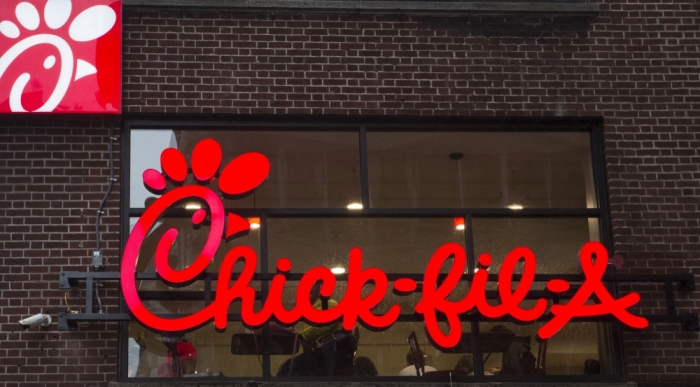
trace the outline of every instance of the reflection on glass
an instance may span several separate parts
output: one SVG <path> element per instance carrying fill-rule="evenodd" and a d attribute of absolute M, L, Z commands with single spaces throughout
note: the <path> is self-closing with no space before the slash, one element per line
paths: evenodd
<path fill-rule="evenodd" d="M 150 168 L 160 170 L 160 153 L 164 150 L 170 147 L 177 148 L 177 142 L 173 130 L 135 130 L 130 133 L 131 137 L 130 160 L 131 171 L 130 176 L 130 194 L 129 198 L 131 207 L 144 207 L 148 199 L 155 196 L 147 190 L 143 182 L 142 177 L 144 171 Z"/>
<path fill-rule="evenodd" d="M 592 208 L 596 206 L 588 133 L 556 132 L 501 133 L 447 132 L 368 132 L 367 137 L 370 195 L 371 207 L 418 208 L 490 207 L 499 208 Z"/>
<path fill-rule="evenodd" d="M 587 372 L 608 374 L 612 373 L 611 345 L 609 323 L 570 323 L 554 336 L 545 342 L 537 342 L 536 334 L 542 323 L 523 325 L 508 323 L 480 323 L 480 327 L 484 357 L 484 369 L 487 375 L 526 375 L 536 373 L 542 373 L 548 375 L 582 375 Z"/>
<path fill-rule="evenodd" d="M 229 323 L 224 333 L 220 333 L 215 330 L 213 324 L 208 324 L 194 331 L 183 334 L 161 334 L 148 331 L 136 322 L 129 322 L 128 377 L 148 378 L 153 377 L 176 377 L 193 378 L 205 376 L 247 377 L 262 376 L 262 368 L 254 352 L 249 355 L 232 355 L 231 350 L 231 342 L 232 336 L 238 334 L 253 336 L 239 323 Z"/>
<path fill-rule="evenodd" d="M 234 131 L 180 131 L 132 130 L 131 184 L 130 207 L 135 208 L 145 207 L 149 199 L 156 196 L 144 190 L 141 176 L 144 170 L 151 168 L 160 170 L 159 152 L 168 147 L 177 147 L 189 161 L 195 145 L 204 138 L 213 138 L 221 145 L 223 153 L 221 172 L 227 163 L 237 156 L 249 152 L 260 152 L 269 159 L 271 166 L 269 177 L 254 193 L 242 198 L 224 198 L 225 206 L 244 208 L 345 208 L 353 202 L 360 202 L 359 138 L 357 132 L 298 132 L 281 129 L 274 131 L 238 130 Z M 198 184 L 189 174 L 185 184 Z M 143 150 L 144 144 L 153 144 L 154 149 Z M 217 184 L 213 183 L 207 186 L 218 192 Z M 176 188 L 169 182 L 168 189 Z"/>
<path fill-rule="evenodd" d="M 597 219 L 578 218 L 511 218 L 507 219 L 489 218 L 474 218 L 473 223 L 475 254 L 488 253 L 492 256 L 493 262 L 489 269 L 490 273 L 498 273 L 505 256 L 516 247 L 525 246 L 531 249 L 535 254 L 538 274 L 581 274 L 581 267 L 579 262 L 578 253 L 586 242 L 599 240 L 598 224 Z M 516 273 L 522 273 L 522 260 L 516 268 Z"/>
<path fill-rule="evenodd" d="M 386 272 L 397 273 L 423 273 L 427 263 L 437 249 L 445 243 L 452 242 L 464 245 L 464 231 L 455 231 L 453 218 L 298 218 L 268 218 L 269 268 L 275 268 L 276 262 L 280 257 L 288 257 L 292 263 L 292 272 L 302 272 L 316 266 L 324 266 L 330 268 L 347 268 L 350 250 L 355 246 L 363 250 L 363 267 L 378 267 Z"/>

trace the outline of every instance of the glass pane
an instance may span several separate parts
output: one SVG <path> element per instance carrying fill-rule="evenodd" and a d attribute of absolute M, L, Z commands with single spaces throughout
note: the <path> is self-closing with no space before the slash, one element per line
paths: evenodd
<path fill-rule="evenodd" d="M 210 226 L 205 223 L 195 227 L 189 217 L 163 217 L 153 226 L 141 247 L 136 272 L 141 273 L 155 273 L 155 263 L 154 259 L 156 248 L 164 233 L 173 227 L 178 231 L 178 235 L 170 250 L 169 263 L 174 269 L 182 269 L 190 265 L 201 251 L 209 235 Z M 217 273 L 226 254 L 236 246 L 247 246 L 253 249 L 259 258 L 259 229 L 252 229 L 246 234 L 240 234 L 232 238 L 222 240 L 218 250 L 205 272 Z M 174 289 L 159 281 L 145 281 L 140 281 L 139 290 L 159 290 Z M 203 281 L 198 281 L 190 285 L 176 289 L 183 290 L 204 290 Z M 244 265 L 240 260 L 234 267 L 234 271 L 240 273 Z M 139 218 L 130 218 L 131 229 L 136 223 Z M 258 262 L 257 271 L 260 272 L 260 263 Z"/>
<path fill-rule="evenodd" d="M 143 305 L 151 312 L 155 314 L 192 314 L 202 310 L 205 306 L 203 293 L 198 292 L 197 294 L 199 299 L 198 301 L 188 301 L 180 299 L 176 300 L 143 300 Z"/>
<path fill-rule="evenodd" d="M 262 367 L 254 351 L 250 354 L 242 355 L 235 355 L 231 353 L 231 341 L 233 335 L 247 335 L 252 336 L 248 330 L 239 323 L 231 322 L 223 333 L 217 332 L 211 323 L 194 331 L 179 335 L 163 335 L 149 331 L 136 322 L 129 322 L 128 377 L 174 377 L 193 378 L 205 376 L 235 377 L 262 376 Z"/>
<path fill-rule="evenodd" d="M 145 239 L 141 247 L 136 269 L 136 273 L 155 273 L 154 257 L 156 246 L 165 232 L 172 227 L 178 230 L 178 236 L 172 246 L 169 261 L 172 267 L 181 269 L 190 265 L 200 252 L 209 234 L 209 226 L 205 224 L 194 228 L 189 218 L 183 217 L 167 217 L 159 220 Z M 146 307 L 150 312 L 158 314 L 169 314 L 176 313 L 189 314 L 201 310 L 204 306 L 205 281 L 197 280 L 185 286 L 173 287 L 156 278 L 155 280 L 137 280 L 137 286 Z M 214 273 L 218 272 L 226 254 L 236 246 L 244 245 L 254 249 L 259 258 L 259 230 L 250 230 L 248 234 L 222 240 L 219 249 L 205 272 Z M 240 313 L 240 302 L 233 302 L 229 308 L 229 313 Z M 239 261 L 234 267 L 234 272 L 239 273 L 243 270 L 243 262 Z M 216 277 L 211 279 L 211 289 L 216 291 L 217 283 Z M 260 290 L 260 281 L 253 281 L 251 285 L 255 290 Z M 176 296 L 167 292 L 189 292 L 186 296 Z M 135 225 L 139 218 L 130 218 L 131 228 Z M 260 261 L 255 271 L 260 272 Z"/>
<path fill-rule="evenodd" d="M 586 373 L 612 374 L 611 345 L 609 323 L 569 323 L 553 337 L 546 341 L 546 348 L 536 340 L 536 334 L 542 323 L 523 325 L 497 322 L 499 323 L 480 323 L 480 328 L 485 362 L 484 369 L 487 375 L 511 374 L 527 374 L 530 367 L 524 358 L 529 358 L 534 362 L 539 359 L 539 365 L 544 364 L 545 375 L 582 375 Z M 523 355 L 529 352 L 533 356 Z"/>
<path fill-rule="evenodd" d="M 162 151 L 170 147 L 177 148 L 177 142 L 174 131 L 170 130 L 134 130 L 130 132 L 131 136 L 130 157 L 130 206 L 136 208 L 146 207 L 146 203 L 156 197 L 145 188 L 142 176 L 144 171 L 150 168 L 160 170 L 160 156 Z"/>
<path fill-rule="evenodd" d="M 464 366 L 458 373 L 465 376 L 473 371 L 472 347 L 470 346 L 452 351 L 444 351 L 432 345 L 424 327 L 423 323 L 416 322 L 414 323 L 397 323 L 385 331 L 375 332 L 361 328 L 357 356 L 369 358 L 376 366 L 380 376 L 416 376 L 415 367 L 410 356 L 410 348 L 408 344 L 408 338 L 411 333 L 415 332 L 419 348 L 424 355 L 426 372 L 455 370 L 462 357 L 470 358 L 471 362 L 462 361 Z M 463 336 L 471 337 L 469 323 L 462 323 Z"/>
<path fill-rule="evenodd" d="M 144 207 L 148 201 L 156 197 L 145 189 L 141 180 L 142 172 L 149 168 L 160 170 L 160 152 L 167 147 L 174 147 L 180 150 L 188 161 L 196 144 L 204 138 L 214 138 L 221 146 L 224 154 L 220 173 L 227 163 L 238 155 L 249 152 L 260 152 L 270 160 L 271 168 L 268 178 L 254 193 L 241 198 L 225 198 L 224 202 L 227 207 L 252 208 L 344 208 L 350 203 L 361 202 L 360 182 L 359 138 L 357 132 L 299 132 L 289 131 L 282 129 L 274 131 L 238 130 L 234 131 L 206 131 L 184 130 L 172 131 L 132 130 L 131 165 L 131 184 L 130 207 L 135 208 Z M 184 184 L 198 184 L 190 174 Z M 215 182 L 207 185 L 218 193 L 218 188 Z M 168 189 L 175 188 L 169 181 Z"/>
<path fill-rule="evenodd" d="M 505 256 L 516 247 L 525 246 L 529 248 L 534 252 L 537 262 L 537 274 L 578 274 L 582 272 L 577 253 L 586 242 L 599 240 L 598 219 L 573 218 L 473 218 L 475 254 L 488 253 L 492 256 L 493 262 L 489 269 L 490 273 L 498 273 Z M 522 273 L 522 261 L 516 269 L 516 273 Z"/>
<path fill-rule="evenodd" d="M 537 208 L 592 208 L 597 206 L 592 171 L 589 133 L 523 132 L 496 133 L 452 132 L 369 132 L 367 136 L 370 195 L 371 207 L 417 208 L 498 207 L 518 206 Z"/>
<path fill-rule="evenodd" d="M 405 295 L 398 295 L 393 292 L 393 281 L 389 281 L 388 290 L 381 302 L 371 310 L 372 312 L 379 315 L 388 312 L 389 308 L 394 305 L 399 305 L 401 308 L 401 313 L 408 314 L 413 313 L 415 306 L 421 299 L 421 293 L 418 291 Z M 282 299 L 285 308 L 290 310 L 296 306 L 296 292 L 299 281 L 286 281 Z M 347 289 L 347 282 L 344 280 L 337 280 L 334 291 L 330 297 L 331 300 L 338 301 L 342 299 Z M 454 301 L 463 299 L 466 293 L 467 286 L 466 283 L 460 283 L 450 295 L 449 300 Z M 362 293 L 363 298 L 369 295 L 373 287 L 370 285 L 366 285 Z M 302 322 L 299 326 L 304 326 Z"/>
<path fill-rule="evenodd" d="M 415 332 L 420 351 L 424 354 L 426 372 L 435 371 L 454 371 L 454 378 L 461 376 L 467 377 L 473 370 L 472 344 L 450 352 L 444 352 L 433 346 L 427 336 L 423 323 L 417 322 L 410 323 L 397 323 L 386 330 L 378 332 L 358 327 L 356 356 L 354 362 L 354 367 L 346 369 L 337 366 L 333 376 L 356 376 L 360 377 L 379 376 L 415 376 L 415 368 L 409 352 L 408 338 L 411 333 Z M 281 378 L 300 376 L 328 376 L 323 357 L 318 357 L 315 363 L 307 363 L 306 358 L 314 356 L 311 352 L 305 350 L 295 358 L 290 372 L 290 355 L 271 355 L 271 368 L 273 376 Z M 470 337 L 470 324 L 463 323 L 464 337 Z M 459 364 L 461 371 L 455 371 Z"/>
<path fill-rule="evenodd" d="M 347 269 L 350 249 L 358 246 L 363 252 L 363 267 L 378 267 L 386 272 L 397 273 L 423 273 L 427 263 L 438 248 L 445 243 L 452 242 L 464 245 L 464 231 L 455 229 L 453 218 L 268 218 L 269 266 L 273 271 L 280 256 L 289 258 L 292 263 L 292 272 L 302 272 L 316 266 Z"/>

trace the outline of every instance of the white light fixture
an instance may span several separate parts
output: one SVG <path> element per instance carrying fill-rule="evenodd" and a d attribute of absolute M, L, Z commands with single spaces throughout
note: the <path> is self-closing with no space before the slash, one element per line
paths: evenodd
<path fill-rule="evenodd" d="M 354 210 L 359 210 L 363 209 L 363 205 L 360 203 L 354 202 L 347 205 L 347 209 Z"/>
<path fill-rule="evenodd" d="M 258 217 L 250 217 L 252 218 L 248 218 L 249 225 L 251 230 L 256 230 L 260 228 L 260 218 Z"/>
<path fill-rule="evenodd" d="M 202 205 L 198 203 L 188 203 L 185 205 L 185 209 L 192 210 L 197 210 L 202 208 Z"/>
<path fill-rule="evenodd" d="M 506 207 L 512 210 L 522 210 L 524 207 L 522 205 L 518 204 L 511 204 Z"/>
<path fill-rule="evenodd" d="M 336 275 L 345 273 L 346 270 L 342 267 L 336 267 L 331 269 L 331 272 Z"/>

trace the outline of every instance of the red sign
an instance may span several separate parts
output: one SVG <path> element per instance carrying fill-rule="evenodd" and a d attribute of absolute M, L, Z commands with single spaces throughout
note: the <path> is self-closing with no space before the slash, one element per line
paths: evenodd
<path fill-rule="evenodd" d="M 40 113 L 121 113 L 121 0 L 1 0 L 0 5 L 0 113 L 8 112 L 19 113 L 35 112 Z"/>
<path fill-rule="evenodd" d="M 218 194 L 205 186 L 191 185 L 177 188 L 162 195 L 142 215 L 128 238 L 122 261 L 121 282 L 126 303 L 135 317 L 148 327 L 162 331 L 179 331 L 191 329 L 213 320 L 217 329 L 226 329 L 229 305 L 235 300 L 241 300 L 241 315 L 244 323 L 253 327 L 259 326 L 273 318 L 284 324 L 294 324 L 302 318 L 319 325 L 342 320 L 344 330 L 352 330 L 358 321 L 375 328 L 386 328 L 394 323 L 402 310 L 396 303 L 385 314 L 377 315 L 371 311 L 385 296 L 389 288 L 388 276 L 379 268 L 362 268 L 362 249 L 354 248 L 350 251 L 346 293 L 336 306 L 325 310 L 317 310 L 311 305 L 309 296 L 312 286 L 322 280 L 321 297 L 330 297 L 336 286 L 336 277 L 328 267 L 315 267 L 304 274 L 297 287 L 295 308 L 288 310 L 283 306 L 282 296 L 287 274 L 293 265 L 286 257 L 277 261 L 278 274 L 273 277 L 267 298 L 259 312 L 254 310 L 255 290 L 251 282 L 256 271 L 257 257 L 253 249 L 246 246 L 237 246 L 227 253 L 219 270 L 215 300 L 197 313 L 173 319 L 156 316 L 145 308 L 138 295 L 135 278 L 136 263 L 142 243 L 157 220 L 170 207 L 185 200 L 198 199 L 207 203 L 211 217 L 210 234 L 200 254 L 190 266 L 182 270 L 173 270 L 168 263 L 170 249 L 178 234 L 175 228 L 170 229 L 161 237 L 155 252 L 155 269 L 164 281 L 175 284 L 186 283 L 205 270 L 219 247 L 222 239 L 249 229 L 248 221 L 232 213 L 226 214 Z M 467 264 L 467 258 L 463 246 L 448 242 L 436 251 L 428 263 L 422 284 L 422 298 L 415 307 L 415 312 L 423 315 L 427 330 L 433 341 L 444 348 L 458 345 L 461 335 L 460 315 L 475 309 L 488 318 L 510 317 L 523 322 L 534 322 L 546 312 L 548 302 L 540 298 L 529 310 L 520 306 L 534 282 L 536 262 L 534 253 L 526 247 L 516 248 L 506 256 L 498 275 L 499 305 L 490 305 L 486 299 L 488 270 L 476 271 L 467 294 L 461 301 L 451 301 L 447 299 L 459 282 Z M 551 306 L 550 311 L 553 317 L 538 330 L 540 339 L 549 339 L 575 317 L 611 315 L 633 328 L 645 328 L 648 324 L 646 319 L 632 314 L 627 310 L 641 299 L 635 292 L 616 299 L 608 292 L 601 280 L 608 262 L 608 252 L 599 242 L 587 242 L 580 251 L 580 261 L 585 279 L 580 287 L 566 304 Z M 237 157 L 225 167 L 219 177 L 218 186 L 223 193 L 237 195 L 251 191 L 265 180 L 271 168 L 268 160 L 260 153 L 248 153 Z M 187 173 L 187 165 L 183 156 L 177 149 L 165 149 L 161 156 L 162 173 L 151 169 L 144 172 L 144 182 L 153 191 L 161 193 L 166 189 L 166 178 L 183 183 Z M 197 180 L 204 182 L 213 180 L 221 164 L 221 148 L 214 140 L 204 139 L 195 147 L 192 158 L 192 171 Z M 401 293 L 411 293 L 417 289 L 416 281 L 406 278 L 394 281 L 393 288 Z M 547 282 L 547 289 L 555 294 L 569 290 L 569 283 L 559 278 Z M 239 278 L 229 287 L 234 264 L 242 259 L 245 265 Z M 516 265 L 520 260 L 524 261 L 522 278 L 513 289 L 512 279 Z M 450 331 L 444 334 L 438 325 L 438 313 L 446 316 Z M 441 266 L 451 259 L 451 269 L 444 280 L 438 282 Z M 491 255 L 483 254 L 477 260 L 483 269 L 492 263 Z M 192 223 L 200 224 L 206 213 L 201 208 L 192 215 Z M 375 283 L 372 292 L 363 297 L 362 290 L 369 281 Z M 600 303 L 586 305 L 593 294 Z"/>

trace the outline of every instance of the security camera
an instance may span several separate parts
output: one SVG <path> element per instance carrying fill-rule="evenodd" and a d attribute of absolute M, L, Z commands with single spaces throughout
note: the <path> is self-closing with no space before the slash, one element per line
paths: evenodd
<path fill-rule="evenodd" d="M 37 314 L 30 317 L 19 321 L 20 326 L 24 329 L 29 329 L 27 328 L 39 326 L 46 327 L 50 325 L 52 321 L 51 317 L 46 314 Z"/>

